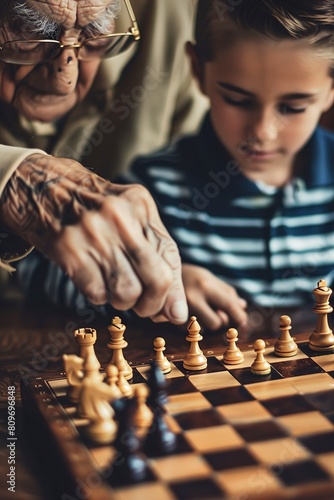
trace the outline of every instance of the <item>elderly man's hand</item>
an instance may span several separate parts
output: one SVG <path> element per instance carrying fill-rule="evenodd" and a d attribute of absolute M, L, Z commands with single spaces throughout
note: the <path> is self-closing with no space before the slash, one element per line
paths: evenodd
<path fill-rule="evenodd" d="M 2 223 L 10 230 L 18 234 L 41 251 L 64 270 L 92 303 L 99 304 L 109 302 L 117 309 L 134 309 L 138 315 L 157 318 L 164 318 L 175 323 L 184 323 L 187 318 L 186 300 L 181 278 L 181 265 L 178 249 L 161 222 L 154 201 L 146 189 L 139 185 L 115 185 L 90 172 L 75 161 L 35 153 L 27 158 L 18 168 L 7 185 L 2 199 L 0 213 Z"/>

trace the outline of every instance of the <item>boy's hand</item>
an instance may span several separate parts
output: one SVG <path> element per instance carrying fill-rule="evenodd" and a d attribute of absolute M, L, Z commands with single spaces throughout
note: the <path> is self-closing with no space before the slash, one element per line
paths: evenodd
<path fill-rule="evenodd" d="M 215 276 L 209 271 L 202 267 L 183 263 L 182 270 L 183 281 L 189 306 L 190 314 L 196 315 L 202 327 L 212 330 L 216 330 L 224 326 L 233 325 L 241 329 L 246 329 L 247 321 L 247 314 L 246 312 L 247 302 L 238 296 L 235 289 Z"/>
<path fill-rule="evenodd" d="M 185 295 L 181 277 L 181 262 L 177 247 L 160 220 L 156 206 L 148 191 L 140 185 L 116 185 L 92 173 L 73 160 L 54 157 L 36 153 L 23 161 L 11 178 L 6 187 L 0 203 L 0 221 L 4 227 L 17 234 L 37 248 L 62 268 L 92 303 L 99 304 L 109 302 L 117 309 L 133 309 L 141 316 L 159 316 L 174 323 L 183 323 L 187 320 L 188 314 Z"/>

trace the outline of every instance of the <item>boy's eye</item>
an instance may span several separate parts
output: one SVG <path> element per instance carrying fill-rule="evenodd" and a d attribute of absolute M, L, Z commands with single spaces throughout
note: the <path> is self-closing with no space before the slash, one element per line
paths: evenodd
<path fill-rule="evenodd" d="M 296 107 L 290 106 L 286 104 L 282 104 L 281 106 L 280 104 L 279 110 L 282 115 L 291 114 L 297 114 L 305 112 L 306 108 L 304 107 Z"/>
<path fill-rule="evenodd" d="M 222 96 L 224 101 L 228 104 L 239 107 L 250 107 L 252 103 L 253 102 L 249 99 L 243 99 L 239 100 L 237 99 L 233 99 L 230 97 L 226 96 Z"/>
<path fill-rule="evenodd" d="M 252 107 L 252 106 L 256 104 L 250 99 L 234 99 L 228 96 L 224 95 L 222 97 L 225 102 L 230 105 L 237 107 L 248 109 Z M 279 112 L 283 115 L 294 114 L 300 114 L 305 112 L 306 111 L 306 107 L 296 107 L 289 105 L 285 104 L 281 104 L 278 108 Z"/>

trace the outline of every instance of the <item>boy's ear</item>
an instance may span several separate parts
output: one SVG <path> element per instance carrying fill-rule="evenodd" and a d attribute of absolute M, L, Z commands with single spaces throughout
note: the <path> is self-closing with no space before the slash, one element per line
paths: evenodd
<path fill-rule="evenodd" d="M 206 94 L 205 90 L 204 81 L 204 70 L 203 65 L 200 60 L 197 49 L 197 46 L 191 43 L 192 42 L 187 42 L 185 47 L 186 51 L 187 54 L 190 59 L 192 71 L 193 75 L 197 81 L 201 90 L 203 94 Z"/>

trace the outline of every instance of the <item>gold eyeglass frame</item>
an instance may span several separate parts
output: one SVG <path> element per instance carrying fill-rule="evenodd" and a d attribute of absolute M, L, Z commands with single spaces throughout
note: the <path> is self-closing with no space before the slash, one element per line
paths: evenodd
<path fill-rule="evenodd" d="M 132 25 L 127 32 L 102 35 L 86 39 L 83 43 L 74 43 L 66 45 L 57 40 L 40 39 L 38 40 L 34 39 L 22 40 L 9 40 L 0 45 L 0 61 L 1 59 L 1 52 L 6 45 L 7 44 L 19 42 L 24 43 L 50 43 L 57 44 L 59 49 L 55 56 L 40 62 L 24 63 L 12 61 L 9 64 L 31 65 L 38 64 L 42 64 L 51 60 L 57 57 L 62 50 L 69 48 L 77 49 L 78 53 L 80 49 L 87 41 L 111 38 L 125 36 L 132 36 L 134 41 L 138 41 L 140 38 L 140 33 L 137 22 L 130 0 L 123 0 L 126 6 Z M 5 60 L 4 62 L 9 62 Z"/>

